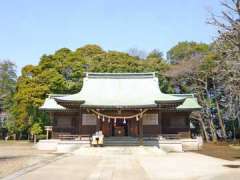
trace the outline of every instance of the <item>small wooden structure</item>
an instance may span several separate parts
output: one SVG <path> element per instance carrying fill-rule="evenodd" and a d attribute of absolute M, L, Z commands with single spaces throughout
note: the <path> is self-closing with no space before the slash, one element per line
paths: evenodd
<path fill-rule="evenodd" d="M 52 130 L 52 126 L 45 126 L 44 129 L 45 127 L 46 135 L 46 139 L 49 139 L 49 132 L 53 131 Z"/>

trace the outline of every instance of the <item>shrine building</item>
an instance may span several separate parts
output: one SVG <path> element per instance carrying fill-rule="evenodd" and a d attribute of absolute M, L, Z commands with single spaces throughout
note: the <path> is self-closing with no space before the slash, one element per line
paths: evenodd
<path fill-rule="evenodd" d="M 91 135 L 101 130 L 105 137 L 116 136 L 128 136 L 141 138 L 146 137 L 160 136 L 166 134 L 173 134 L 180 137 L 190 137 L 190 122 L 189 117 L 192 111 L 200 110 L 201 108 L 193 94 L 166 94 L 160 91 L 158 78 L 155 73 L 87 73 L 83 80 L 83 85 L 81 91 L 75 94 L 68 95 L 56 94 L 50 94 L 40 109 L 49 112 L 52 124 L 53 138 L 57 138 L 62 135 L 66 134 L 75 135 Z"/>

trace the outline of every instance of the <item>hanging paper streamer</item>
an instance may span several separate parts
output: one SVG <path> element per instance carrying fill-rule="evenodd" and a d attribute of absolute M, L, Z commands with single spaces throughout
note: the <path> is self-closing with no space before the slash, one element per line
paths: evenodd
<path fill-rule="evenodd" d="M 126 119 L 128 119 L 135 118 L 137 122 L 138 121 L 139 121 L 140 118 L 142 118 L 143 114 L 149 110 L 147 109 L 146 109 L 142 111 L 141 112 L 134 115 L 126 116 L 112 116 L 104 114 L 101 113 L 95 110 L 91 109 L 92 112 L 97 115 L 98 119 L 100 119 L 100 117 L 103 117 L 102 121 L 104 122 L 106 117 L 107 118 L 109 123 L 110 121 L 110 119 L 114 119 L 114 123 L 116 124 L 117 119 L 124 119 L 126 123 Z"/>
<path fill-rule="evenodd" d="M 139 119 L 138 115 L 137 117 L 136 115 L 136 121 L 140 120 Z"/>
<path fill-rule="evenodd" d="M 126 124 L 126 119 L 124 118 L 123 124 Z"/>

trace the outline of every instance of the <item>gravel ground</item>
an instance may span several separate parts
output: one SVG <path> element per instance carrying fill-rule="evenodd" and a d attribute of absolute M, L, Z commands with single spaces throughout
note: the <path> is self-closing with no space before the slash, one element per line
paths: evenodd
<path fill-rule="evenodd" d="M 217 143 L 219 144 L 211 143 L 204 143 L 204 144 L 201 150 L 196 152 L 201 154 L 218 158 L 233 161 L 240 160 L 240 149 L 234 149 L 229 146 L 229 144 L 225 143 Z"/>
<path fill-rule="evenodd" d="M 2 178 L 19 170 L 29 166 L 33 165 L 42 161 L 47 160 L 53 159 L 58 155 L 56 154 L 55 154 L 50 151 L 40 151 L 34 148 L 32 143 L 30 143 L 26 141 L 10 141 L 8 142 L 0 141 L 0 178 Z"/>
<path fill-rule="evenodd" d="M 217 153 L 222 159 L 211 157 L 211 153 L 207 156 L 202 154 L 190 152 L 180 153 L 171 153 L 167 154 L 156 148 L 150 147 L 115 147 L 93 148 L 81 148 L 73 152 L 60 157 L 49 151 L 39 151 L 33 148 L 32 143 L 22 142 L 10 142 L 8 143 L 0 142 L 0 178 L 9 174 L 12 174 L 3 179 L 12 180 L 39 180 L 48 179 L 55 180 L 74 179 L 79 180 L 83 179 L 100 180 L 119 180 L 126 179 L 135 180 L 147 179 L 156 180 L 160 179 L 169 180 L 223 180 L 239 180 L 240 174 L 240 162 L 237 154 L 228 152 L 227 146 L 222 148 L 210 145 L 206 150 L 206 146 L 203 152 L 212 151 Z M 223 160 L 223 155 L 234 157 L 234 159 Z"/>
<path fill-rule="evenodd" d="M 45 179 L 54 180 L 75 180 L 123 180 L 121 179 L 130 180 L 199 180 L 239 180 L 240 174 L 240 161 L 231 161 L 225 160 L 190 152 L 180 153 L 172 153 L 166 154 L 158 149 L 151 147 L 146 148 L 144 147 L 105 147 L 103 148 L 81 148 L 68 155 L 50 163 L 40 167 L 29 171 L 21 175 L 15 176 L 10 180 L 41 180 Z M 237 166 L 237 168 L 230 168 L 230 166 Z"/>

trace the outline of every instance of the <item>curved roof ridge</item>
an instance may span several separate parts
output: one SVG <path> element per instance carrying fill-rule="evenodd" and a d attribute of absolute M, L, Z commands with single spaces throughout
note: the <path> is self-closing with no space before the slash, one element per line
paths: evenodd
<path fill-rule="evenodd" d="M 154 78 L 156 77 L 156 73 L 154 72 L 138 73 L 125 73 L 127 72 L 119 73 L 102 73 L 90 72 L 86 72 L 86 77 L 89 78 L 98 78 L 102 79 L 103 78 L 116 79 L 120 79 L 124 78 L 123 79 L 127 78 L 128 79 L 149 78 Z"/>

